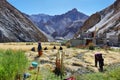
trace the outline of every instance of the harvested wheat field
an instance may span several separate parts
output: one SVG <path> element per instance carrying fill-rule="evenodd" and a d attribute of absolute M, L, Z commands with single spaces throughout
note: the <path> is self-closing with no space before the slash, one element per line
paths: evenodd
<path fill-rule="evenodd" d="M 68 76 L 73 75 L 78 74 L 76 75 L 87 73 L 95 72 L 99 72 L 98 69 L 98 67 L 95 67 L 94 57 L 95 53 L 101 53 L 103 54 L 104 62 L 104 72 L 106 69 L 106 67 L 112 64 L 120 63 L 120 50 L 107 50 L 107 51 L 103 49 L 88 50 L 88 49 L 71 48 L 68 48 L 64 46 L 62 46 L 64 51 L 60 52 L 65 54 L 63 60 L 64 67 L 64 71 L 67 77 Z M 42 51 L 43 53 L 41 57 L 35 57 L 38 55 L 37 48 L 37 43 L 1 43 L 0 45 L 0 49 L 5 49 L 20 50 L 18 49 L 25 51 L 25 53 L 30 62 L 34 61 L 38 62 L 40 69 L 41 71 L 42 67 L 44 67 L 48 68 L 52 71 L 53 71 L 55 67 L 56 55 L 59 51 L 60 43 L 49 43 L 46 42 L 42 43 L 42 49 L 43 49 Z M 32 48 L 35 47 L 35 51 L 31 51 L 31 47 Z M 53 47 L 55 44 L 56 48 L 54 51 Z M 49 48 L 47 49 L 49 50 L 44 50 L 45 47 Z"/>

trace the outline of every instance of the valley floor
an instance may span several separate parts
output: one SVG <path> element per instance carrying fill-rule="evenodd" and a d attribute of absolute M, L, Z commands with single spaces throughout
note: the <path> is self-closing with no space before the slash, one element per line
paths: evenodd
<path fill-rule="evenodd" d="M 95 53 L 102 53 L 103 55 L 105 67 L 104 65 L 104 71 L 106 70 L 107 66 L 111 65 L 112 64 L 120 63 L 120 49 L 116 51 L 112 50 L 106 50 L 108 51 L 101 49 L 97 49 L 92 51 L 92 50 L 85 49 L 71 48 L 66 48 L 64 45 L 63 47 L 63 53 L 65 53 L 64 60 L 63 58 L 64 68 L 65 66 L 64 71 L 66 75 L 66 77 L 68 77 L 72 75 L 77 75 L 89 73 L 94 72 L 99 72 L 98 69 L 98 67 L 95 67 L 94 58 Z M 30 62 L 30 63 L 34 61 L 38 62 L 38 63 L 40 67 L 40 69 L 47 67 L 48 68 L 52 71 L 55 69 L 55 63 L 56 57 L 56 53 L 58 53 L 58 49 L 59 49 L 60 45 L 59 43 L 42 43 L 42 47 L 45 48 L 43 47 L 48 47 L 48 50 L 43 50 L 43 55 L 40 57 L 35 57 L 38 55 L 37 50 L 37 43 L 1 43 L 0 45 L 0 49 L 9 49 L 18 50 L 20 49 L 26 51 L 25 53 Z M 57 48 L 56 50 L 54 50 L 52 48 L 55 44 Z M 35 51 L 31 51 L 32 46 L 33 47 L 35 47 Z"/>

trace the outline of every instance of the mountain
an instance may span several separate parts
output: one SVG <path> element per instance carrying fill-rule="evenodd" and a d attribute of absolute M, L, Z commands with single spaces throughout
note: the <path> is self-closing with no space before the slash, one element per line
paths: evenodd
<path fill-rule="evenodd" d="M 36 24 L 36 26 L 37 26 L 43 31 L 47 34 L 53 37 L 53 38 L 58 37 L 62 37 L 68 39 L 73 38 L 74 35 L 78 29 L 83 24 L 86 19 L 88 19 L 88 16 L 84 14 L 79 12 L 78 10 L 74 8 L 74 9 L 71 10 L 64 14 L 52 16 L 43 14 L 33 15 L 26 16 L 32 21 L 32 22 Z"/>
<path fill-rule="evenodd" d="M 120 0 L 116 0 L 113 4 L 99 12 L 97 12 L 89 17 L 85 22 L 81 28 L 79 30 L 76 36 L 75 34 L 75 38 L 76 37 L 80 34 L 84 32 L 95 32 L 96 30 L 96 37 L 100 38 L 98 39 L 104 39 L 102 40 L 107 39 L 109 40 L 111 44 L 119 45 L 120 47 Z"/>
<path fill-rule="evenodd" d="M 5 0 L 0 0 L 0 42 L 15 42 L 24 41 L 22 42 L 27 41 L 39 41 L 39 40 L 43 41 L 47 41 L 47 39 L 41 31 L 40 33 L 40 30 L 27 18 L 18 10 L 10 4 Z"/>

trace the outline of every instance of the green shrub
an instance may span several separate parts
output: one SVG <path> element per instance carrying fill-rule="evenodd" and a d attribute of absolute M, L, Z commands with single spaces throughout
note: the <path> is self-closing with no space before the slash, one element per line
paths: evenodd
<path fill-rule="evenodd" d="M 70 42 L 69 44 L 68 42 L 66 45 L 67 48 L 70 48 L 71 46 Z"/>
<path fill-rule="evenodd" d="M 95 47 L 93 43 L 90 43 L 88 46 L 89 50 L 95 50 Z"/>
<path fill-rule="evenodd" d="M 0 50 L 0 56 L 1 54 L 0 59 L 0 80 L 14 80 L 16 76 L 16 75 L 20 74 L 21 77 L 22 75 L 28 64 L 27 65 L 28 61 L 27 58 L 25 57 L 27 56 L 25 56 L 23 51 L 19 51 L 5 50 L 7 51 Z"/>
<path fill-rule="evenodd" d="M 27 42 L 26 45 L 33 45 L 33 43 L 31 42 Z"/>

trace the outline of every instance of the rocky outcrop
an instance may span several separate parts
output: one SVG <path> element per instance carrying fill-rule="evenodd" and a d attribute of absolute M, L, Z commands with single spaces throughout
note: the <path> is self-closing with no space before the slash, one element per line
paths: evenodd
<path fill-rule="evenodd" d="M 113 4 L 99 12 L 96 13 L 89 17 L 88 20 L 85 21 L 85 22 L 78 32 L 76 36 L 75 34 L 75 37 L 78 37 L 79 34 L 81 34 L 81 32 L 88 32 L 86 31 L 95 32 L 96 30 L 96 37 L 102 39 L 107 39 L 111 40 L 109 41 L 113 43 L 110 44 L 114 44 L 119 46 L 120 44 L 119 38 L 120 32 L 120 0 L 116 0 Z"/>
<path fill-rule="evenodd" d="M 92 27 L 96 24 L 101 20 L 101 15 L 98 13 L 94 13 L 96 14 L 91 15 L 91 17 L 86 20 L 84 24 L 83 23 L 82 31 L 85 31 Z"/>
<path fill-rule="evenodd" d="M 39 40 L 43 41 L 47 41 L 47 39 L 39 29 L 28 19 L 18 10 L 7 2 L 6 0 L 0 0 L 0 42 L 16 42 L 23 41 L 21 42 L 28 41 L 39 41 Z"/>

